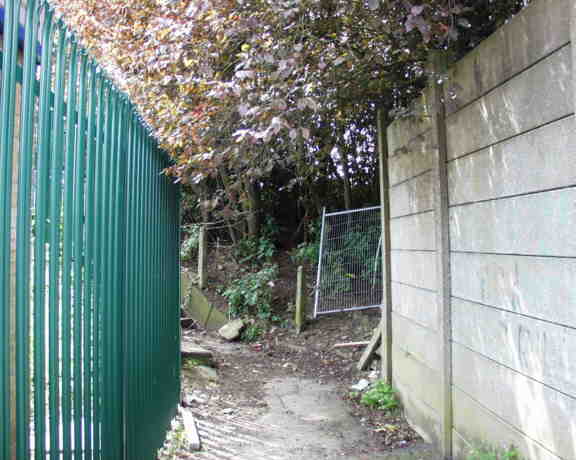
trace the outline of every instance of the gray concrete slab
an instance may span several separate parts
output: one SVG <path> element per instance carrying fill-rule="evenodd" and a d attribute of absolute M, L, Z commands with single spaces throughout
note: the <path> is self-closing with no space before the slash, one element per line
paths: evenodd
<path fill-rule="evenodd" d="M 272 380 L 265 385 L 266 395 L 265 399 L 269 409 L 256 423 L 265 429 L 257 436 L 266 443 L 253 442 L 236 452 L 236 459 L 329 460 L 336 459 L 359 460 L 377 459 L 398 460 L 433 460 L 438 458 L 430 446 L 422 444 L 415 448 L 381 453 L 362 453 L 361 445 L 365 437 L 365 429 L 348 412 L 344 402 L 337 396 L 336 387 L 328 384 L 318 384 L 316 381 L 287 377 Z"/>

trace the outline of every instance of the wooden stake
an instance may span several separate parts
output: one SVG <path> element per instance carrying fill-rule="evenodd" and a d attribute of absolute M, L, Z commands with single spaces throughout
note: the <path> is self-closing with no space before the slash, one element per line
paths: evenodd
<path fill-rule="evenodd" d="M 201 290 L 204 288 L 206 279 L 205 270 L 206 265 L 205 261 L 206 257 L 206 233 L 205 226 L 201 224 L 199 234 L 198 261 L 198 285 Z"/>
<path fill-rule="evenodd" d="M 372 338 L 368 344 L 361 357 L 357 365 L 358 370 L 366 370 L 374 358 L 375 353 L 377 349 L 381 342 L 382 334 L 382 327 L 377 327 L 374 331 Z"/>
<path fill-rule="evenodd" d="M 338 348 L 355 347 L 359 347 L 368 345 L 371 342 L 367 341 L 359 341 L 357 342 L 353 342 L 339 343 L 335 344 L 332 348 Z"/>
<path fill-rule="evenodd" d="M 305 309 L 305 302 L 303 292 L 304 282 L 303 267 L 299 266 L 297 270 L 297 286 L 296 290 L 295 313 L 295 320 L 294 320 L 297 331 L 297 334 L 301 332 L 305 319 L 306 314 Z"/>

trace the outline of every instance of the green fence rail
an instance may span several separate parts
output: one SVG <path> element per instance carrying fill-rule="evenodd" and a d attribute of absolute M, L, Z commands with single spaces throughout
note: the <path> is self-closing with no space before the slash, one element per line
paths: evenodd
<path fill-rule="evenodd" d="M 125 96 L 119 92 L 85 53 L 43 0 L 5 1 L 2 40 L 0 114 L 0 357 L 0 460 L 47 459 L 155 459 L 179 400 L 179 188 L 160 172 L 169 164 L 169 158 L 159 149 Z"/>

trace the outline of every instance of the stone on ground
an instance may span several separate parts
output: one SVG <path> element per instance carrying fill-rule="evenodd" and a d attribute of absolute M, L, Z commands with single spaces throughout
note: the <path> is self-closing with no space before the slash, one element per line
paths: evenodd
<path fill-rule="evenodd" d="M 228 341 L 232 341 L 238 339 L 242 330 L 244 327 L 244 321 L 240 319 L 236 319 L 231 321 L 220 328 L 218 332 L 221 337 Z"/>

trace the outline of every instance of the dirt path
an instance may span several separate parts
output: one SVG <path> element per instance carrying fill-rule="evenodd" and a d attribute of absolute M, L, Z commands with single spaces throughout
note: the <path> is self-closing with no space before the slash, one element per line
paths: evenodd
<path fill-rule="evenodd" d="M 183 371 L 183 399 L 196 419 L 203 447 L 200 452 L 190 453 L 183 449 L 173 449 L 172 454 L 160 458 L 171 458 L 255 460 L 326 460 L 411 459 L 433 460 L 438 458 L 408 426 L 401 416 L 387 416 L 378 411 L 368 409 L 349 397 L 349 386 L 362 378 L 370 378 L 370 372 L 359 373 L 354 368 L 361 350 L 333 350 L 332 345 L 337 342 L 363 340 L 370 336 L 377 312 L 351 314 L 325 318 L 315 322 L 299 337 L 287 329 L 272 329 L 256 344 L 223 343 L 215 335 L 193 331 L 185 332 L 184 339 L 213 351 L 216 374 L 202 366 L 185 364 Z"/>

